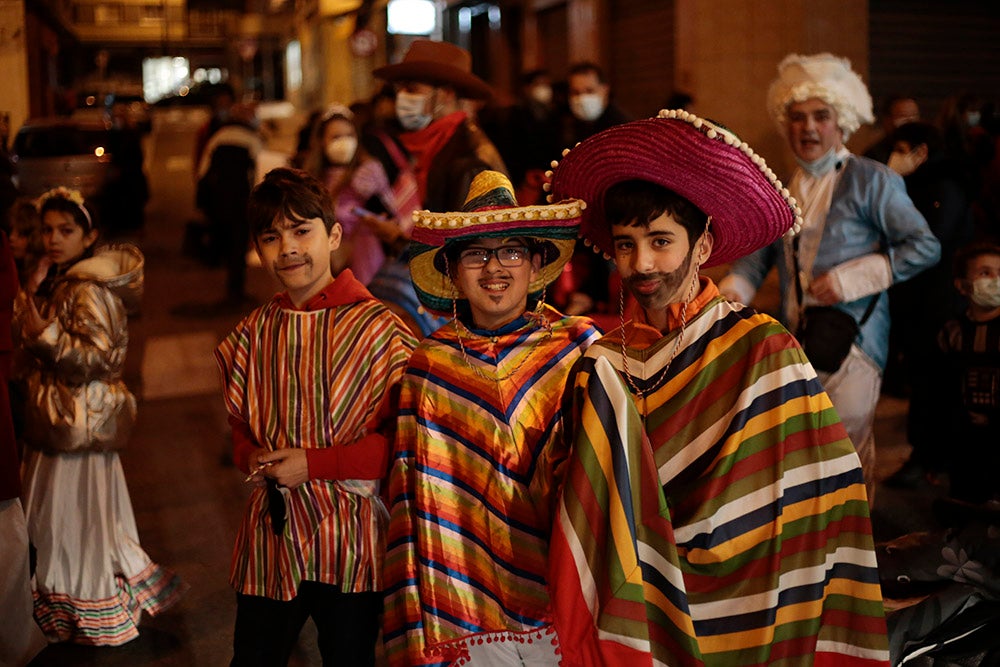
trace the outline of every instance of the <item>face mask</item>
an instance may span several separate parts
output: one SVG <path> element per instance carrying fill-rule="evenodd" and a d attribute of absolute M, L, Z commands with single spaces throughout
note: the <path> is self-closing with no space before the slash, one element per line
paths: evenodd
<path fill-rule="evenodd" d="M 531 88 L 530 93 L 530 98 L 537 103 L 543 105 L 547 105 L 552 102 L 553 94 L 552 87 L 545 85 L 538 85 Z"/>
<path fill-rule="evenodd" d="M 351 162 L 357 149 L 358 142 L 356 137 L 350 136 L 342 136 L 334 139 L 327 143 L 325 147 L 325 155 L 330 162 L 336 165 L 345 165 Z"/>
<path fill-rule="evenodd" d="M 570 98 L 570 109 L 574 116 L 582 121 L 591 122 L 599 118 L 605 109 L 605 105 L 603 96 L 597 93 L 576 95 Z"/>
<path fill-rule="evenodd" d="M 978 306 L 991 309 L 996 308 L 1000 308 L 1000 277 L 981 277 L 976 279 L 972 283 L 972 292 L 970 298 Z"/>
<path fill-rule="evenodd" d="M 837 165 L 838 161 L 837 149 L 831 147 L 826 154 L 816 160 L 811 162 L 807 162 L 796 157 L 796 160 L 802 169 L 814 177 L 819 177 L 829 172 Z"/>
<path fill-rule="evenodd" d="M 966 122 L 969 127 L 974 127 L 978 126 L 981 119 L 981 112 L 966 112 Z"/>
<path fill-rule="evenodd" d="M 907 153 L 894 151 L 890 156 L 888 163 L 889 168 L 901 175 L 905 177 L 913 173 L 922 163 L 914 150 Z"/>
<path fill-rule="evenodd" d="M 408 131 L 415 131 L 423 129 L 429 125 L 432 120 L 432 115 L 424 112 L 429 96 L 422 94 L 416 94 L 400 91 L 396 97 L 396 116 L 403 128 Z"/>

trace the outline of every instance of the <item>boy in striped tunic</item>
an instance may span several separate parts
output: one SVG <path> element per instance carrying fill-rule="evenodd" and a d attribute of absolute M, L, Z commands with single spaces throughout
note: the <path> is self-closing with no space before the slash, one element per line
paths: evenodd
<path fill-rule="evenodd" d="M 275 169 L 251 193 L 249 211 L 252 239 L 265 267 L 286 289 L 242 320 L 216 350 L 234 442 L 234 461 L 255 486 L 237 536 L 230 581 L 238 593 L 232 665 L 285 665 L 302 627 L 309 616 L 316 623 L 323 664 L 373 665 L 382 605 L 382 565 L 387 512 L 380 498 L 380 482 L 387 474 L 399 381 L 415 342 L 408 329 L 361 285 L 348 269 L 333 278 L 329 254 L 340 244 L 341 234 L 328 193 L 316 179 L 299 170 Z"/>
<path fill-rule="evenodd" d="M 572 445 L 550 548 L 550 586 L 565 665 L 885 665 L 888 658 L 885 624 L 860 461 L 815 373 L 795 339 L 774 319 L 722 298 L 712 280 L 699 276 L 699 268 L 725 263 L 776 240 L 798 224 L 797 205 L 759 156 L 724 127 L 675 109 L 654 118 L 618 126 L 592 137 L 569 152 L 553 172 L 553 197 L 578 197 L 587 202 L 581 234 L 613 259 L 634 302 L 618 328 L 592 346 L 570 376 L 566 407 Z"/>
<path fill-rule="evenodd" d="M 517 206 L 509 179 L 498 172 L 484 171 L 472 181 L 464 211 L 444 214 L 423 212 L 416 217 L 410 261 L 411 277 L 421 300 L 430 310 L 452 313 L 452 320 L 422 341 L 412 357 L 402 383 L 398 429 L 389 487 L 391 514 L 386 560 L 386 615 L 384 639 L 392 666 L 472 664 L 509 665 L 557 665 L 546 579 L 548 538 L 557 485 L 556 472 L 565 456 L 560 401 L 568 371 L 599 333 L 588 318 L 566 317 L 544 304 L 544 292 L 574 253 L 582 202 L 571 200 L 551 205 Z"/>

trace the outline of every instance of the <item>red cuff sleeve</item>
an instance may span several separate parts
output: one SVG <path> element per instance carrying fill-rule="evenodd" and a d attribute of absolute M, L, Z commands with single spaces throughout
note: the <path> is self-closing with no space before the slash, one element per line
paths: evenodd
<path fill-rule="evenodd" d="M 319 449 L 305 449 L 310 479 L 341 480 L 357 479 L 362 480 L 376 480 L 384 478 L 388 472 L 389 442 L 385 436 L 377 433 L 372 433 L 346 446 L 335 446 Z"/>
<path fill-rule="evenodd" d="M 251 429 L 247 423 L 237 417 L 230 415 L 228 421 L 231 427 L 231 433 L 233 448 L 233 463 L 243 472 L 249 474 L 250 470 L 248 460 L 250 455 L 258 446 L 253 436 Z"/>

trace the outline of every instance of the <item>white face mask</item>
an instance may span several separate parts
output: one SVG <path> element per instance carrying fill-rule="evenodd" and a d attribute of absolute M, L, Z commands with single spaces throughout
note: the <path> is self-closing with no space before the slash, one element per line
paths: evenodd
<path fill-rule="evenodd" d="M 405 91 L 399 91 L 396 96 L 396 116 L 403 128 L 408 131 L 415 131 L 423 129 L 429 125 L 432 120 L 432 115 L 425 112 L 430 95 L 409 93 Z"/>
<path fill-rule="evenodd" d="M 537 103 L 543 105 L 547 105 L 552 102 L 553 94 L 551 86 L 545 85 L 535 85 L 530 90 L 530 98 Z"/>
<path fill-rule="evenodd" d="M 901 175 L 905 177 L 911 174 L 922 164 L 922 160 L 917 155 L 915 151 L 905 152 L 893 151 L 890 156 L 888 163 L 889 168 Z"/>
<path fill-rule="evenodd" d="M 979 112 L 971 111 L 966 113 L 966 124 L 970 127 L 975 127 L 979 125 L 981 118 L 981 113 Z"/>
<path fill-rule="evenodd" d="M 581 121 L 591 122 L 599 118 L 604 111 L 606 106 L 602 95 L 598 93 L 589 93 L 572 96 L 569 101 L 571 113 Z"/>
<path fill-rule="evenodd" d="M 353 136 L 342 136 L 329 141 L 326 145 L 324 151 L 327 158 L 332 164 L 339 165 L 345 165 L 350 163 L 356 153 L 358 142 L 357 138 Z"/>
<path fill-rule="evenodd" d="M 975 279 L 972 283 L 972 292 L 970 296 L 971 300 L 978 306 L 991 309 L 996 308 L 1000 308 L 1000 277 L 982 277 Z"/>
<path fill-rule="evenodd" d="M 836 147 L 831 147 L 823 156 L 811 162 L 805 161 L 797 157 L 795 159 L 802 169 L 814 177 L 818 177 L 827 173 L 837 166 L 839 159 Z"/>

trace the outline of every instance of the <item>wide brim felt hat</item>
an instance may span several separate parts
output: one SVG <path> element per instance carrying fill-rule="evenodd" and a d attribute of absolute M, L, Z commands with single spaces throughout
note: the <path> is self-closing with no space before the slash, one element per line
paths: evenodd
<path fill-rule="evenodd" d="M 536 299 L 547 286 L 556 280 L 572 257 L 579 234 L 580 220 L 586 204 L 579 200 L 571 199 L 553 204 L 518 206 L 513 193 L 513 187 L 505 174 L 484 170 L 473 179 L 462 211 L 441 213 L 426 211 L 414 211 L 409 252 L 409 264 L 412 281 L 421 303 L 428 309 L 436 313 L 446 314 L 452 312 L 454 300 L 461 300 L 449 273 L 446 252 L 456 244 L 479 238 L 525 238 L 543 252 L 543 263 L 536 277 L 529 286 L 529 296 Z"/>
<path fill-rule="evenodd" d="M 657 184 L 686 198 L 710 217 L 710 229 L 714 238 L 713 250 L 704 267 L 728 263 L 769 244 L 787 233 L 796 233 L 801 225 L 801 211 L 794 199 L 762 158 L 728 129 L 683 110 L 663 110 L 657 117 L 618 125 L 592 136 L 564 153 L 562 160 L 553 164 L 549 196 L 552 201 L 571 197 L 584 200 L 588 205 L 582 217 L 581 234 L 586 242 L 610 258 L 613 254 L 611 231 L 604 212 L 604 196 L 609 187 L 623 181 L 642 180 Z"/>
<path fill-rule="evenodd" d="M 416 81 L 447 85 L 455 88 L 460 97 L 479 100 L 489 100 L 493 94 L 491 87 L 484 81 L 472 73 L 471 54 L 464 49 L 450 43 L 431 40 L 413 40 L 401 62 L 374 69 L 374 75 L 387 81 Z"/>

